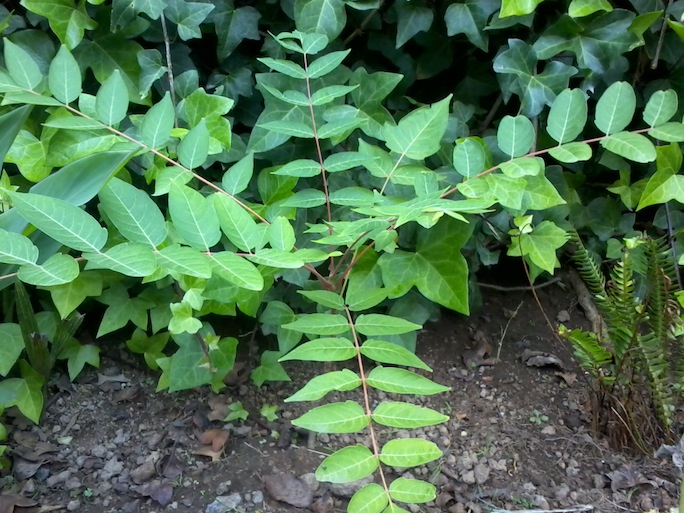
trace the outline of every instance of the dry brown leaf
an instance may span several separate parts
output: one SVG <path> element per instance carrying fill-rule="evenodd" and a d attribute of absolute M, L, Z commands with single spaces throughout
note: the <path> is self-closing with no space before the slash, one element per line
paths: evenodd
<path fill-rule="evenodd" d="M 540 367 L 555 366 L 562 370 L 564 369 L 564 364 L 558 357 L 550 353 L 526 349 L 520 356 L 520 360 L 528 366 Z"/>
<path fill-rule="evenodd" d="M 0 496 L 0 513 L 14 513 L 16 508 L 26 508 L 36 506 L 38 503 L 32 500 L 17 494 L 3 492 Z"/>
<path fill-rule="evenodd" d="M 203 446 L 198 449 L 193 451 L 192 450 L 192 454 L 201 456 L 205 456 L 210 458 L 213 463 L 220 461 L 223 451 L 216 451 L 212 450 L 211 446 Z"/>
<path fill-rule="evenodd" d="M 229 412 L 228 407 L 229 399 L 222 395 L 211 397 L 208 401 L 208 405 L 211 409 L 210 413 L 206 417 L 211 421 L 223 421 L 227 416 Z"/>
<path fill-rule="evenodd" d="M 568 386 L 572 386 L 576 381 L 577 377 L 576 373 L 566 372 L 557 371 L 553 374 L 561 378 Z"/>
<path fill-rule="evenodd" d="M 98 374 L 97 386 L 101 386 L 107 383 L 129 383 L 130 379 L 126 377 L 121 373 L 116 375 L 110 376 L 99 373 Z"/>
<path fill-rule="evenodd" d="M 116 391 L 113 395 L 113 399 L 114 403 L 118 403 L 126 401 L 131 401 L 140 394 L 141 388 L 137 385 L 133 385 L 121 389 Z"/>
<path fill-rule="evenodd" d="M 228 431 L 221 429 L 211 429 L 205 431 L 198 436 L 200 443 L 204 445 L 210 445 L 213 451 L 217 451 L 222 450 L 228 441 L 230 434 Z"/>
<path fill-rule="evenodd" d="M 636 468 L 623 464 L 622 466 L 615 470 L 606 474 L 611 480 L 611 488 L 614 493 L 619 490 L 633 488 L 643 484 L 649 484 L 656 487 L 656 483 L 646 478 Z"/>

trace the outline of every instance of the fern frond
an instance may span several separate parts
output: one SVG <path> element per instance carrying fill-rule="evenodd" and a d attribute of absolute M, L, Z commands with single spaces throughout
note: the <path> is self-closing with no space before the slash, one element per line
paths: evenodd
<path fill-rule="evenodd" d="M 597 296 L 601 296 L 605 295 L 605 278 L 600 265 L 600 261 L 594 253 L 590 253 L 584 245 L 576 230 L 569 231 L 569 240 L 575 246 L 575 250 L 571 257 L 578 269 L 580 276 L 587 286 L 592 295 Z"/>
<path fill-rule="evenodd" d="M 578 329 L 569 330 L 562 324 L 559 328 L 559 335 L 567 340 L 571 343 L 574 353 L 580 364 L 580 366 L 590 371 L 593 375 L 598 376 L 602 374 L 601 370 L 605 367 L 612 364 L 613 360 L 612 354 L 605 349 L 600 343 L 596 334 L 592 332 L 588 332 Z"/>

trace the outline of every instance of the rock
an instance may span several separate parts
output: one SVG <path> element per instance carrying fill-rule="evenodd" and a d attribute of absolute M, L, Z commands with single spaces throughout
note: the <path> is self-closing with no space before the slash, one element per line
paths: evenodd
<path fill-rule="evenodd" d="M 459 502 L 452 506 L 448 509 L 449 513 L 466 513 L 465 505 L 464 504 Z"/>
<path fill-rule="evenodd" d="M 569 322 L 571 318 L 569 312 L 566 310 L 561 310 L 557 313 L 556 320 L 560 323 L 564 323 Z"/>
<path fill-rule="evenodd" d="M 274 500 L 292 505 L 301 508 L 308 508 L 313 501 L 313 493 L 307 484 L 298 478 L 290 474 L 267 475 L 263 479 L 266 491 Z"/>
<path fill-rule="evenodd" d="M 105 457 L 107 453 L 107 449 L 102 445 L 97 445 L 91 449 L 91 455 L 98 458 L 103 458 Z"/>
<path fill-rule="evenodd" d="M 475 484 L 476 480 L 475 479 L 475 474 L 473 470 L 471 470 L 462 474 L 461 478 L 462 482 L 463 482 L 467 484 Z"/>
<path fill-rule="evenodd" d="M 549 425 L 547 426 L 546 426 L 542 429 L 541 433 L 545 435 L 555 435 L 556 433 L 556 431 L 554 427 Z"/>
<path fill-rule="evenodd" d="M 490 470 L 489 466 L 482 464 L 477 464 L 474 468 L 474 474 L 475 482 L 480 485 L 485 483 L 489 479 Z"/>
<path fill-rule="evenodd" d="M 230 481 L 225 481 L 220 483 L 217 487 L 216 490 L 216 494 L 219 496 L 227 495 L 231 485 L 232 485 L 232 481 L 228 480 Z"/>
<path fill-rule="evenodd" d="M 340 497 L 350 498 L 361 488 L 367 484 L 373 482 L 373 477 L 372 475 L 363 479 L 355 481 L 350 483 L 340 484 L 333 484 L 330 486 L 330 490 L 333 495 Z"/>
<path fill-rule="evenodd" d="M 535 497 L 534 502 L 537 507 L 543 510 L 546 510 L 550 509 L 549 503 L 548 502 L 544 496 L 539 495 Z"/>
<path fill-rule="evenodd" d="M 76 500 L 72 500 L 68 502 L 66 509 L 69 511 L 77 511 L 80 507 L 80 501 Z"/>
<path fill-rule="evenodd" d="M 137 484 L 141 484 L 153 478 L 157 474 L 154 461 L 151 460 L 153 459 L 149 459 L 141 465 L 131 471 L 130 474 L 131 479 Z"/>
<path fill-rule="evenodd" d="M 61 472 L 51 476 L 46 479 L 46 485 L 49 487 L 54 487 L 67 481 L 70 477 L 70 473 L 67 469 Z"/>
<path fill-rule="evenodd" d="M 331 496 L 327 494 L 321 497 L 314 501 L 311 506 L 311 510 L 315 513 L 328 513 L 332 510 L 334 506 L 334 502 Z"/>
<path fill-rule="evenodd" d="M 251 502 L 256 505 L 258 505 L 262 504 L 264 500 L 264 496 L 262 491 L 258 490 L 252 493 Z"/>
<path fill-rule="evenodd" d="M 64 489 L 69 491 L 74 490 L 81 488 L 82 484 L 80 479 L 75 476 L 71 477 L 65 481 L 64 485 Z"/>
<path fill-rule="evenodd" d="M 320 485 L 319 481 L 316 478 L 314 473 L 308 473 L 301 476 L 300 478 L 311 490 L 314 494 L 319 489 Z"/>
<path fill-rule="evenodd" d="M 221 496 L 217 497 L 214 501 L 207 506 L 205 513 L 227 513 L 237 508 L 237 507 L 242 501 L 242 496 L 238 493 L 234 493 L 227 496 Z"/>
<path fill-rule="evenodd" d="M 115 456 L 106 462 L 101 472 L 100 477 L 103 480 L 108 481 L 112 477 L 118 475 L 122 472 L 124 467 L 123 462 L 119 461 Z"/>
<path fill-rule="evenodd" d="M 556 489 L 555 495 L 557 500 L 563 501 L 567 500 L 568 496 L 570 492 L 570 488 L 567 484 L 563 483 Z"/>

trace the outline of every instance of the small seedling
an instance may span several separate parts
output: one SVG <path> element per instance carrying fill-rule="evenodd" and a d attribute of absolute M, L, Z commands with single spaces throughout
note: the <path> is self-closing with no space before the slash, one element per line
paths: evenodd
<path fill-rule="evenodd" d="M 529 421 L 534 424 L 539 425 L 549 420 L 549 417 L 547 415 L 543 415 L 540 411 L 535 409 L 532 413 L 533 414 L 529 417 Z"/>
<path fill-rule="evenodd" d="M 268 422 L 272 422 L 276 420 L 278 416 L 276 412 L 278 407 L 274 405 L 264 404 L 260 410 L 260 415 L 265 418 Z"/>
<path fill-rule="evenodd" d="M 238 419 L 243 421 L 247 419 L 249 415 L 240 401 L 228 405 L 229 412 L 224 421 L 227 422 Z"/>

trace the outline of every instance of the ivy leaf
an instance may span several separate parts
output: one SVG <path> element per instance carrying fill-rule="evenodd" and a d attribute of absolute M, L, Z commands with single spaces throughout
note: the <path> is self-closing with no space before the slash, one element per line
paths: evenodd
<path fill-rule="evenodd" d="M 177 25 L 178 34 L 183 41 L 195 38 L 201 38 L 202 34 L 199 25 L 206 19 L 210 12 L 214 9 L 214 5 L 205 3 L 193 2 L 185 0 L 168 0 L 167 7 L 163 10 L 169 20 Z"/>
<path fill-rule="evenodd" d="M 666 146 L 660 146 L 656 147 L 657 158 L 656 159 L 656 171 L 648 180 L 638 204 L 638 210 L 654 204 L 665 203 L 674 199 L 681 203 L 684 199 L 684 176 L 678 174 L 682 164 L 682 153 L 677 143 L 672 143 Z"/>
<path fill-rule="evenodd" d="M 146 14 L 153 20 L 157 20 L 161 15 L 168 4 L 168 0 L 133 0 L 133 4 L 137 12 L 141 12 Z"/>
<path fill-rule="evenodd" d="M 325 35 L 331 41 L 337 38 L 342 31 L 347 21 L 344 0 L 295 0 L 294 7 L 296 29 L 304 33 L 317 33 Z"/>
<path fill-rule="evenodd" d="M 189 95 L 184 100 L 182 104 L 182 111 L 184 118 L 188 123 L 191 128 L 195 127 L 204 119 L 209 118 L 213 115 L 217 115 L 221 116 L 227 114 L 234 105 L 234 100 L 226 97 L 214 94 L 207 94 L 205 90 L 201 88 L 197 88 Z"/>
<path fill-rule="evenodd" d="M 59 313 L 61 318 L 64 319 L 76 309 L 88 297 L 97 297 L 101 295 L 102 291 L 103 281 L 99 272 L 84 271 L 70 283 L 48 287 L 53 302 Z"/>
<path fill-rule="evenodd" d="M 524 233 L 512 236 L 511 244 L 508 250 L 508 255 L 513 256 L 529 256 L 530 260 L 536 265 L 552 275 L 558 262 L 556 251 L 564 245 L 568 237 L 565 231 L 550 221 L 542 221 L 539 225 L 535 226 L 531 233 Z"/>
<path fill-rule="evenodd" d="M 243 39 L 259 40 L 258 25 L 258 21 L 262 15 L 254 8 L 250 6 L 240 7 L 235 9 L 233 0 L 222 0 L 218 2 L 214 2 L 215 10 L 211 13 L 210 18 L 214 24 L 216 33 L 218 40 L 217 55 L 220 60 L 227 58 L 237 47 Z"/>
<path fill-rule="evenodd" d="M 153 49 L 140 50 L 137 55 L 137 59 L 140 66 L 140 78 L 139 85 L 141 98 L 147 97 L 152 86 L 156 81 L 166 74 L 168 70 L 162 61 L 162 56 L 159 50 Z"/>
<path fill-rule="evenodd" d="M 13 323 L 5 322 L 0 325 L 0 335 L 3 341 L 3 357 L 0 361 L 0 375 L 5 378 L 17 361 L 25 348 L 23 337 L 19 324 Z"/>
<path fill-rule="evenodd" d="M 422 107 L 405 116 L 396 126 L 386 125 L 383 131 L 388 148 L 404 157 L 417 160 L 423 159 L 437 152 L 440 148 L 440 142 L 447 126 L 449 107 L 451 100 L 451 94 L 446 98 L 428 107 Z"/>
<path fill-rule="evenodd" d="M 83 38 L 85 30 L 92 30 L 97 27 L 97 23 L 88 16 L 85 3 L 82 3 L 77 7 L 74 0 L 22 0 L 22 5 L 29 10 L 48 19 L 51 28 L 54 33 L 67 48 L 68 50 L 72 50 L 79 45 Z"/>
<path fill-rule="evenodd" d="M 82 344 L 78 343 L 70 347 L 65 353 L 65 355 L 68 359 L 67 366 L 70 380 L 73 381 L 81 372 L 85 366 L 86 363 L 98 369 L 100 365 L 100 348 L 92 344 Z"/>
<path fill-rule="evenodd" d="M 608 0 L 572 0 L 568 8 L 568 13 L 571 17 L 576 18 L 588 16 L 596 12 L 603 11 L 609 12 L 614 9 Z"/>
<path fill-rule="evenodd" d="M 453 3 L 448 6 L 444 16 L 444 20 L 447 28 L 447 35 L 451 36 L 463 33 L 468 39 L 473 44 L 485 52 L 488 51 L 488 45 L 489 39 L 485 28 L 490 17 L 500 6 L 499 0 L 467 0 L 463 3 Z"/>
<path fill-rule="evenodd" d="M 501 7 L 501 11 L 499 15 L 502 18 L 510 16 L 523 16 L 534 12 L 537 5 L 545 0 L 502 0 Z"/>
<path fill-rule="evenodd" d="M 133 298 L 130 297 L 126 288 L 120 283 L 114 283 L 98 297 L 97 301 L 108 306 L 100 324 L 97 334 L 97 338 L 126 326 L 130 320 L 138 327 L 143 330 L 147 329 L 147 311 L 155 305 L 151 302 L 137 297 Z"/>
<path fill-rule="evenodd" d="M 397 25 L 396 48 L 401 47 L 418 33 L 422 31 L 427 32 L 432 25 L 434 17 L 434 13 L 432 9 L 426 7 L 422 7 L 406 0 L 401 0 L 394 3 L 397 16 Z"/>

